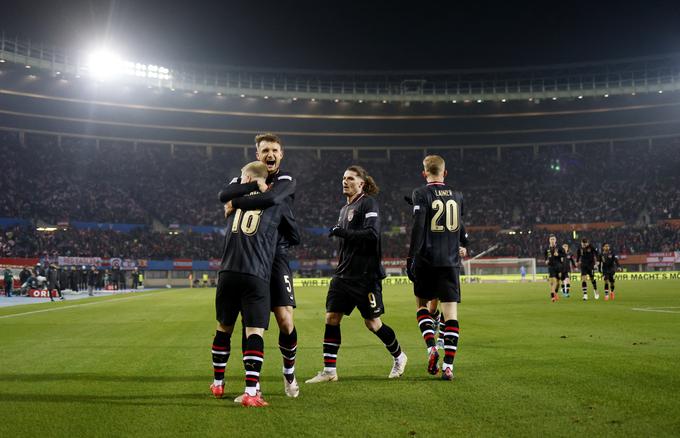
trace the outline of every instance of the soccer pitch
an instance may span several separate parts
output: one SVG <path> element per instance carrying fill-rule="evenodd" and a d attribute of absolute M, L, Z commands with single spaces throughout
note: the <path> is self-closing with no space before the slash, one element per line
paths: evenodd
<path fill-rule="evenodd" d="M 385 288 L 386 322 L 393 327 L 410 361 L 402 379 L 387 380 L 392 360 L 379 339 L 365 328 L 357 311 L 342 322 L 343 340 L 338 359 L 339 382 L 313 385 L 302 383 L 322 368 L 321 346 L 326 289 L 310 287 L 297 289 L 296 321 L 299 334 L 297 373 L 302 392 L 298 400 L 284 397 L 275 321 L 265 338 L 266 349 L 261 388 L 271 407 L 245 409 L 231 400 L 244 390 L 239 335 L 232 342 L 232 355 L 227 368 L 226 399 L 213 399 L 208 387 L 212 380 L 210 346 L 214 332 L 213 289 L 191 289 L 161 291 L 0 309 L 0 405 L 3 409 L 0 436 L 349 436 L 507 436 L 624 435 L 661 436 L 680 435 L 680 293 L 677 281 L 618 281 L 616 302 L 581 301 L 579 290 L 572 291 L 572 298 L 550 304 L 546 284 L 465 284 L 459 313 L 461 335 L 454 382 L 445 382 L 427 374 L 425 348 L 415 321 L 414 299 L 409 286 L 393 286 Z"/>

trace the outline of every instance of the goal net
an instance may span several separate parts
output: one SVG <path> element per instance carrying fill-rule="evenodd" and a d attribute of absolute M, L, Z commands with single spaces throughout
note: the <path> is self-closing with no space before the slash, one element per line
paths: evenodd
<path fill-rule="evenodd" d="M 475 281 L 536 281 L 536 258 L 474 258 L 464 261 L 465 276 L 468 282 Z"/>

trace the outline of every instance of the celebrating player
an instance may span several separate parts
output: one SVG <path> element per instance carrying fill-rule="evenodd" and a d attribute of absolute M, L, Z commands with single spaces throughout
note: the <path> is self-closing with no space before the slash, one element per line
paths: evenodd
<path fill-rule="evenodd" d="M 211 390 L 216 397 L 221 398 L 224 391 L 224 372 L 230 353 L 230 342 L 236 320 L 240 312 L 245 327 L 246 345 L 243 358 L 246 388 L 241 401 L 242 405 L 258 407 L 269 405 L 258 391 L 260 371 L 262 367 L 264 356 L 264 346 L 263 335 L 269 324 L 270 302 L 269 282 L 277 240 L 277 229 L 281 220 L 281 212 L 288 206 L 281 205 L 262 210 L 243 211 L 239 209 L 228 215 L 225 241 L 215 300 L 217 329 L 212 348 L 214 379 Z M 248 163 L 242 170 L 241 185 L 255 182 L 264 189 L 264 180 L 268 175 L 267 166 L 259 161 Z M 229 213 L 225 206 L 225 215 Z"/>
<path fill-rule="evenodd" d="M 444 354 L 442 380 L 453 380 L 453 364 L 457 349 L 459 337 L 459 326 L 457 314 L 457 305 L 460 301 L 460 258 L 466 254 L 467 239 L 461 219 L 463 208 L 462 195 L 443 182 L 447 174 L 443 158 L 436 155 L 426 156 L 423 162 L 424 171 L 422 173 L 427 182 L 425 186 L 415 189 L 412 195 L 414 221 L 407 263 L 407 272 L 414 285 L 414 292 L 416 297 L 418 325 L 427 347 L 429 373 L 435 375 L 439 372 L 439 357 L 434 337 L 439 318 L 435 319 L 431 311 L 431 300 L 439 300 L 444 321 Z"/>
<path fill-rule="evenodd" d="M 226 203 L 228 211 L 239 209 L 246 211 L 262 210 L 277 205 L 284 204 L 288 207 L 283 210 L 283 216 L 279 229 L 279 235 L 272 269 L 270 285 L 271 307 L 279 327 L 279 348 L 283 358 L 283 370 L 284 390 L 287 396 L 296 398 L 299 394 L 299 386 L 294 373 L 297 348 L 297 332 L 294 324 L 293 310 L 296 306 L 294 294 L 292 272 L 289 266 L 288 255 L 288 247 L 299 244 L 299 235 L 292 209 L 295 194 L 296 182 L 291 174 L 281 170 L 280 165 L 284 155 L 281 141 L 277 135 L 267 133 L 255 136 L 256 158 L 267 166 L 268 174 L 265 182 L 270 188 L 262 193 L 250 196 L 243 196 L 257 189 L 257 183 L 242 185 L 238 178 L 234 178 L 229 185 L 219 195 L 221 202 Z M 239 402 L 238 396 L 234 401 Z"/>
<path fill-rule="evenodd" d="M 604 243 L 600 260 L 599 270 L 603 275 L 605 296 L 604 297 L 605 302 L 611 297 L 613 301 L 615 297 L 615 272 L 620 269 L 618 257 L 612 252 L 608 243 Z"/>
<path fill-rule="evenodd" d="M 576 267 L 573 254 L 570 251 L 568 244 L 564 243 L 562 247 L 564 251 L 565 255 L 564 263 L 562 265 L 561 277 L 562 287 L 562 292 L 563 296 L 570 298 L 570 275 L 572 268 Z"/>
<path fill-rule="evenodd" d="M 577 251 L 576 263 L 580 265 L 581 275 L 581 284 L 583 295 L 583 299 L 585 302 L 588 298 L 587 290 L 588 292 L 587 279 L 591 281 L 593 288 L 593 293 L 595 300 L 599 299 L 599 294 L 597 288 L 597 283 L 594 274 L 596 264 L 599 258 L 597 250 L 590 244 L 588 238 L 583 238 L 581 242 L 581 246 Z"/>
<path fill-rule="evenodd" d="M 563 248 L 557 245 L 557 239 L 555 235 L 549 235 L 549 247 L 544 251 L 545 259 L 545 263 L 548 267 L 549 275 L 550 295 L 552 303 L 558 301 L 558 292 L 560 283 L 562 276 L 562 266 L 565 261 L 565 253 Z"/>
<path fill-rule="evenodd" d="M 367 328 L 378 336 L 394 359 L 393 366 L 388 377 L 397 378 L 403 374 L 407 361 L 394 332 L 389 326 L 383 323 L 380 317 L 384 312 L 381 281 L 386 275 L 381 263 L 381 249 L 380 220 L 378 204 L 374 197 L 379 190 L 373 179 L 362 167 L 353 165 L 347 168 L 342 179 L 343 194 L 348 202 L 341 209 L 338 224 L 331 228 L 330 235 L 340 238 L 339 262 L 329 288 L 326 300 L 326 321 L 323 347 L 324 369 L 305 383 L 315 383 L 337 381 L 336 363 L 341 341 L 341 332 L 340 325 L 343 315 L 350 315 L 355 307 L 360 311 Z"/>

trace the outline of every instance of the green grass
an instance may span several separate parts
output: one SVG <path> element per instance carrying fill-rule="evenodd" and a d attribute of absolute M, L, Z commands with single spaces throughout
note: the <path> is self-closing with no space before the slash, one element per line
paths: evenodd
<path fill-rule="evenodd" d="M 407 286 L 385 288 L 384 295 L 387 312 L 383 320 L 394 328 L 410 360 L 404 377 L 388 381 L 391 358 L 377 338 L 366 330 L 357 313 L 342 321 L 343 341 L 338 360 L 339 383 L 302 385 L 300 398 L 293 400 L 283 396 L 276 328 L 267 333 L 262 388 L 271 406 L 265 409 L 244 409 L 230 400 L 243 391 L 241 354 L 233 354 L 227 368 L 227 399 L 215 400 L 209 393 L 212 371 L 209 348 L 214 332 L 213 289 L 176 290 L 0 309 L 0 436 L 279 436 L 518 436 L 680 435 L 680 313 L 634 312 L 632 308 L 676 307 L 668 310 L 680 312 L 680 295 L 677 281 L 619 281 L 616 302 L 582 301 L 577 297 L 549 304 L 545 284 L 465 284 L 460 308 L 461 338 L 454 382 L 445 382 L 427 375 L 424 344 L 416 327 L 413 294 Z M 300 336 L 297 368 L 299 381 L 310 377 L 320 369 L 325 292 L 323 288 L 298 288 L 296 322 Z M 2 316 L 55 308 L 63 309 L 6 318 Z"/>

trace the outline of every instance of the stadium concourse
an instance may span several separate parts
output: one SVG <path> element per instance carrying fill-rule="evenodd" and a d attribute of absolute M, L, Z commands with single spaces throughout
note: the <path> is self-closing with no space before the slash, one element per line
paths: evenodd
<path fill-rule="evenodd" d="M 63 138 L 58 146 L 56 137 L 1 131 L 0 136 L 0 155 L 5 163 L 19 163 L 0 172 L 0 227 L 0 257 L 76 256 L 210 259 L 218 256 L 221 243 L 222 208 L 215 195 L 245 161 L 242 149 L 219 149 L 209 159 L 202 149 L 188 147 L 173 151 L 160 145 L 142 145 Z M 680 137 L 666 139 L 650 148 L 644 141 L 619 145 L 593 144 L 585 152 L 574 154 L 548 146 L 535 157 L 530 148 L 509 150 L 499 162 L 494 156 L 495 151 L 474 150 L 461 157 L 459 151 L 441 151 L 447 161 L 450 182 L 465 194 L 465 219 L 472 243 L 471 256 L 498 242 L 497 256 L 538 257 L 550 230 L 562 230 L 561 239 L 574 242 L 570 224 L 600 223 L 600 227 L 579 233 L 600 244 L 607 240 L 620 255 L 678 250 L 680 209 Z M 372 174 L 381 188 L 379 197 L 383 214 L 384 255 L 389 258 L 403 258 L 406 254 L 411 211 L 403 198 L 423 180 L 420 175 L 422 151 L 393 151 L 389 160 L 355 160 L 350 151 L 325 151 L 319 160 L 313 151 L 287 150 L 283 167 L 298 177 L 295 211 L 303 232 L 302 244 L 293 251 L 296 258 L 304 259 L 335 257 L 336 247 L 324 231 L 335 223 L 337 209 L 342 203 L 339 179 L 345 167 L 358 161 Z M 59 225 L 54 232 L 36 231 L 38 224 Z M 82 223 L 128 224 L 123 226 L 87 226 Z"/>

